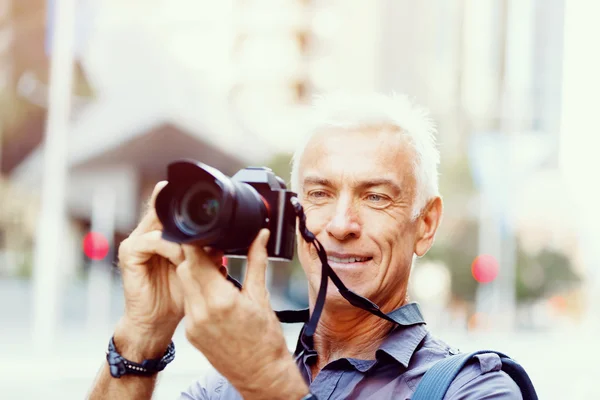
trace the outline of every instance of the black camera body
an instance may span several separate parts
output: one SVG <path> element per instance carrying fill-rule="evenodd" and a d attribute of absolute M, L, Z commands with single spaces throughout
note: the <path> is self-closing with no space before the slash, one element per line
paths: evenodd
<path fill-rule="evenodd" d="M 222 250 L 229 257 L 243 257 L 247 256 L 249 246 L 262 228 L 267 228 L 271 231 L 267 247 L 269 259 L 289 261 L 293 259 L 296 231 L 296 215 L 291 200 L 296 194 L 286 189 L 285 182 L 267 167 L 250 167 L 240 170 L 231 179 L 215 168 L 199 162 L 183 160 L 169 164 L 167 172 L 168 184 L 162 189 L 156 200 L 155 206 L 158 217 L 163 226 L 163 238 L 172 242 L 183 243 L 193 242 Z"/>

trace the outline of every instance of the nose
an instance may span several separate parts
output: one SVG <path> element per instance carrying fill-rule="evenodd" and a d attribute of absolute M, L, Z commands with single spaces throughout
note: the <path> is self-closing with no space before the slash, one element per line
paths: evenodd
<path fill-rule="evenodd" d="M 326 227 L 328 234 L 340 241 L 356 238 L 360 237 L 361 227 L 356 210 L 355 210 L 351 201 L 340 199 L 335 209 L 335 213 L 329 221 Z"/>

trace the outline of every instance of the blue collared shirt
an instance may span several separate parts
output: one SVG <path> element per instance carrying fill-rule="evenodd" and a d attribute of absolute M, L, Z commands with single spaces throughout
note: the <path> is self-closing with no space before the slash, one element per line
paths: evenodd
<path fill-rule="evenodd" d="M 317 360 L 317 353 L 305 345 L 299 344 L 295 356 L 299 368 L 312 393 L 320 400 L 331 399 L 410 399 L 424 373 L 437 361 L 456 353 L 451 347 L 430 334 L 423 323 L 411 323 L 410 319 L 416 314 L 421 317 L 419 308 L 414 302 L 400 308 L 387 315 L 400 324 L 388 336 L 376 352 L 375 359 L 365 360 L 350 358 L 340 358 L 329 363 L 321 370 L 313 381 L 310 366 Z M 463 369 L 451 384 L 445 399 L 500 400 L 521 400 L 522 396 L 520 390 L 514 381 L 501 370 L 502 362 L 496 354 L 488 353 L 480 355 Z M 207 378 L 204 386 L 199 382 L 194 383 L 189 389 L 181 394 L 180 400 L 238 400 L 243 399 L 232 385 L 222 376 L 216 374 Z"/>

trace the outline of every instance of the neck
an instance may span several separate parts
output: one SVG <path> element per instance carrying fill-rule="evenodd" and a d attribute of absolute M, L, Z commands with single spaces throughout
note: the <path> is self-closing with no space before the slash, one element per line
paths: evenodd
<path fill-rule="evenodd" d="M 369 312 L 350 305 L 346 303 L 341 306 L 331 304 L 329 308 L 326 303 L 314 337 L 314 348 L 318 355 L 317 363 L 312 367 L 313 377 L 326 365 L 330 362 L 340 358 L 353 358 L 366 360 L 375 359 L 375 353 L 390 332 L 396 325 Z M 383 312 L 388 312 L 402 306 L 404 302 L 399 303 Z"/>

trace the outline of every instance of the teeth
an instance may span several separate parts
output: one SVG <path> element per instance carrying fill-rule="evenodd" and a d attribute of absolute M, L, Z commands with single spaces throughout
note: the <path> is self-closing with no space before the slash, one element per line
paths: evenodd
<path fill-rule="evenodd" d="M 328 256 L 328 260 L 331 262 L 342 263 L 346 263 L 361 262 L 366 261 L 370 258 L 366 257 L 353 257 L 339 258 L 331 256 Z"/>

